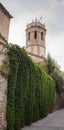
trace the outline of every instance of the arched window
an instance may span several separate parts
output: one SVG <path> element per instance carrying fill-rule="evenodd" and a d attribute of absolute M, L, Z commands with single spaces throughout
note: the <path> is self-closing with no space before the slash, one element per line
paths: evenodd
<path fill-rule="evenodd" d="M 41 32 L 41 39 L 43 42 L 43 32 Z"/>
<path fill-rule="evenodd" d="M 28 34 L 28 40 L 30 40 L 30 31 Z"/>
<path fill-rule="evenodd" d="M 35 31 L 34 34 L 34 39 L 37 39 L 37 31 Z"/>

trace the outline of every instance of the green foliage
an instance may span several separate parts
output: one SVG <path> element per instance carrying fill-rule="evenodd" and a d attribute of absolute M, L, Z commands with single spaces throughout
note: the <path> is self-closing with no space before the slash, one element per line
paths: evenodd
<path fill-rule="evenodd" d="M 55 72 L 54 72 L 49 75 L 55 80 L 56 84 L 56 92 L 59 93 L 60 93 L 63 87 L 64 83 L 64 79 L 59 75 Z"/>
<path fill-rule="evenodd" d="M 56 91 L 57 93 L 61 92 L 61 90 L 64 85 L 64 74 L 60 69 L 59 65 L 57 63 L 50 55 L 51 54 L 48 54 L 47 59 L 48 60 L 44 60 L 44 63 L 39 63 L 39 66 L 44 69 L 47 73 L 48 74 L 55 80 L 56 86 Z"/>
<path fill-rule="evenodd" d="M 1 32 L 0 35 L 0 39 L 3 41 L 1 42 L 8 43 L 4 36 L 2 36 Z"/>
<path fill-rule="evenodd" d="M 51 58 L 50 54 L 48 54 L 47 59 L 47 66 L 48 74 L 52 73 L 53 70 L 54 72 L 55 66 L 55 61 Z"/>
<path fill-rule="evenodd" d="M 39 65 L 41 69 L 42 68 L 46 73 L 48 73 L 47 64 L 47 59 L 42 60 L 44 61 L 38 63 L 38 67 Z"/>
<path fill-rule="evenodd" d="M 10 72 L 9 63 L 9 59 L 7 58 L 3 60 L 3 64 L 2 64 L 0 69 L 0 73 L 7 78 Z"/>
<path fill-rule="evenodd" d="M 51 58 L 51 57 L 49 53 L 47 59 L 47 64 L 48 74 L 55 80 L 56 86 L 56 92 L 59 93 L 64 85 L 64 80 L 62 71 L 60 71 L 60 67 L 59 66 L 55 60 Z"/>
<path fill-rule="evenodd" d="M 17 45 L 14 45 L 10 47 L 8 53 L 9 57 L 9 61 L 10 73 L 8 78 L 8 82 L 7 103 L 7 130 L 20 130 L 24 125 L 28 125 L 32 123 L 32 122 L 40 119 L 47 115 L 48 113 L 53 111 L 54 106 L 55 88 L 55 84 L 54 80 L 45 73 L 37 64 L 33 63 L 33 62 L 30 57 L 28 57 L 24 49 L 19 48 Z"/>
<path fill-rule="evenodd" d="M 13 45 L 10 43 L 8 45 L 8 42 L 2 34 L 0 32 L 0 45 L 1 45 L 3 46 L 1 47 L 8 48 Z"/>

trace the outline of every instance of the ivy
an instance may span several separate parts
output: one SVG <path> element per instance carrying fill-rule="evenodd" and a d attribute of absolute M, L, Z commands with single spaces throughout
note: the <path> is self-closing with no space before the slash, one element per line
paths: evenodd
<path fill-rule="evenodd" d="M 54 80 L 50 77 L 40 68 L 39 68 L 37 64 L 33 63 L 33 62 L 29 56 L 28 57 L 23 47 L 22 50 L 19 46 L 15 45 L 11 45 L 9 48 L 8 53 L 9 59 L 9 63 L 10 73 L 8 77 L 8 81 L 7 98 L 7 130 L 21 130 L 21 127 L 25 126 L 23 125 L 28 125 L 35 121 L 40 119 L 47 115 L 48 113 L 53 111 L 54 106 L 55 88 L 55 84 Z"/>
<path fill-rule="evenodd" d="M 2 36 L 1 32 L 0 34 L 0 38 L 2 41 L 3 42 L 8 44 L 8 43 L 4 36 Z"/>

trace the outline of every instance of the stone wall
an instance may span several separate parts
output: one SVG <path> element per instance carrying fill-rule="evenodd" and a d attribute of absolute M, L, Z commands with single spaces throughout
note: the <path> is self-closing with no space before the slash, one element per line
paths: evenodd
<path fill-rule="evenodd" d="M 0 8 L 0 33 L 4 36 L 7 41 L 8 39 L 9 30 L 10 18 L 5 15 L 5 13 L 3 13 L 3 12 Z"/>
<path fill-rule="evenodd" d="M 3 77 L 2 77 L 0 73 L 0 130 L 4 130 L 2 129 L 6 128 L 6 108 L 7 98 L 6 94 L 7 92 L 7 80 Z"/>
<path fill-rule="evenodd" d="M 0 130 L 4 130 L 6 127 L 6 108 L 7 98 L 6 94 L 7 96 L 7 79 L 0 74 Z M 3 61 L 7 56 L 5 53 L 4 49 L 2 50 L 0 50 L 0 68 L 1 66 Z"/>
<path fill-rule="evenodd" d="M 33 54 L 28 52 L 27 51 L 28 56 L 30 56 L 35 63 L 43 62 L 44 58 Z"/>
<path fill-rule="evenodd" d="M 56 94 L 55 105 L 55 110 L 57 110 L 63 108 L 64 108 L 64 90 L 63 88 L 61 92 Z"/>

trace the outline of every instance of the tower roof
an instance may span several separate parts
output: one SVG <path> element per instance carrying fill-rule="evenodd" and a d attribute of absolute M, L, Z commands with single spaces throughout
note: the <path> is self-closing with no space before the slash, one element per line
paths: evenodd
<path fill-rule="evenodd" d="M 3 12 L 4 14 L 10 18 L 14 18 L 13 17 L 7 10 L 3 5 L 4 4 L 0 3 L 0 8 Z"/>

